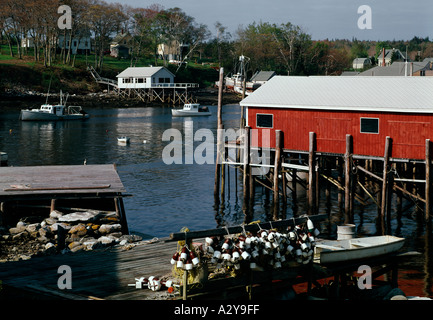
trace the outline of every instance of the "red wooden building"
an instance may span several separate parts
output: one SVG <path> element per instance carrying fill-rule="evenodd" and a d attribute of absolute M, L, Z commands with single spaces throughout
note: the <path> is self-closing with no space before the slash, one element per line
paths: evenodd
<path fill-rule="evenodd" d="M 392 157 L 406 159 L 425 159 L 425 139 L 433 139 L 433 77 L 300 77 L 276 76 L 239 103 L 246 108 L 246 124 L 259 132 L 258 147 L 262 146 L 262 130 L 270 130 L 270 148 L 275 147 L 275 130 L 282 130 L 284 134 L 284 150 L 309 151 L 309 132 L 316 132 L 316 152 L 335 154 L 345 154 L 346 133 L 353 136 L 353 154 L 374 157 L 383 157 L 386 137 L 390 136 L 393 140 Z"/>

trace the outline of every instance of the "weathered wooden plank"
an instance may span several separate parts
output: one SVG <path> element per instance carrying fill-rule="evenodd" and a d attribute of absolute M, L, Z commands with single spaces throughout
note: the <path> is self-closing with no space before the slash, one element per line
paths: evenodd
<path fill-rule="evenodd" d="M 146 289 L 138 290 L 133 287 L 128 287 L 128 284 L 135 283 L 135 278 L 152 275 L 161 276 L 171 273 L 172 267 L 169 261 L 177 246 L 176 242 L 161 242 L 149 243 L 144 242 L 127 251 L 123 250 L 119 247 L 101 251 L 71 253 L 71 254 L 40 257 L 36 257 L 26 261 L 8 262 L 0 265 L 0 277 L 4 284 L 27 290 L 38 291 L 42 294 L 56 295 L 62 298 L 70 298 L 74 299 L 82 297 L 86 299 L 90 297 L 106 299 L 125 297 L 129 299 L 146 299 L 152 296 L 153 292 Z M 70 265 L 72 272 L 73 288 L 66 292 L 57 288 L 57 282 L 60 276 L 57 272 L 59 265 Z"/>
<path fill-rule="evenodd" d="M 268 229 L 292 226 L 306 222 L 307 218 L 314 222 L 320 221 L 325 219 L 329 216 L 326 214 L 317 215 L 298 217 L 293 219 L 283 220 L 274 221 L 257 224 L 252 224 L 240 226 L 236 226 L 225 228 L 211 229 L 209 230 L 193 231 L 182 233 L 174 233 L 170 234 L 170 239 L 174 241 L 189 239 L 203 238 L 209 236 L 218 236 L 230 234 L 234 234 L 241 233 L 245 230 L 246 231 L 257 231 L 261 228 L 264 229 Z"/>
<path fill-rule="evenodd" d="M 115 165 L 74 165 L 72 166 L 40 166 L 18 167 L 0 167 L 0 197 L 5 196 L 9 197 L 17 193 L 21 196 L 26 193 L 31 194 L 43 194 L 56 189 L 57 193 L 79 192 L 89 192 L 88 188 L 83 190 L 75 189 L 82 186 L 89 187 L 94 187 L 95 192 L 102 192 L 99 187 L 110 185 L 109 188 L 105 187 L 105 192 L 116 192 L 121 193 L 126 191 L 116 171 Z M 13 186 L 21 186 L 21 188 L 13 188 Z M 71 187 L 71 189 L 66 188 Z"/>

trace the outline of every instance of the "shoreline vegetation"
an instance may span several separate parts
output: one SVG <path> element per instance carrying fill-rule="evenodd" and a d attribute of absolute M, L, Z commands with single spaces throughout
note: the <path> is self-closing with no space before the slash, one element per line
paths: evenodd
<path fill-rule="evenodd" d="M 23 108 L 22 103 L 28 103 L 27 108 L 39 108 L 41 104 L 45 103 L 48 93 L 48 103 L 58 103 L 60 90 L 65 94 L 69 93 L 68 105 L 80 105 L 84 107 L 142 107 L 160 105 L 170 105 L 156 101 L 147 103 L 135 98 L 122 98 L 110 91 L 103 85 L 97 83 L 88 70 L 83 57 L 79 57 L 74 68 L 63 65 L 45 67 L 40 63 L 34 62 L 30 56 L 25 56 L 20 59 L 0 56 L 0 109 Z M 194 95 L 201 105 L 216 105 L 218 101 L 218 89 L 214 84 L 218 79 L 220 73 L 208 64 L 188 63 L 187 67 L 181 68 L 176 74 L 175 83 L 199 83 L 199 89 L 194 91 Z M 100 75 L 115 80 L 117 74 L 130 66 L 129 61 L 121 60 L 106 56 L 106 66 Z M 223 95 L 223 104 L 237 103 L 242 99 L 239 94 L 227 91 Z M 174 73 L 176 65 L 168 65 L 167 68 Z M 138 66 L 146 66 L 148 61 L 142 60 Z"/>

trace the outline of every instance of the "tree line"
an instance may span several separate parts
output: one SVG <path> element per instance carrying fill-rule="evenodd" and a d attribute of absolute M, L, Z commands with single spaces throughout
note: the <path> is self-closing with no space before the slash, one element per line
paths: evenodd
<path fill-rule="evenodd" d="M 72 39 L 90 34 L 94 58 L 93 62 L 95 68 L 102 70 L 106 53 L 113 36 L 121 32 L 128 32 L 131 36 L 129 43 L 131 66 L 135 66 L 137 62 L 144 58 L 152 60 L 156 66 L 163 59 L 162 63 L 166 65 L 165 54 L 159 55 L 157 50 L 175 46 L 183 61 L 207 61 L 216 63 L 230 71 L 234 68 L 239 55 L 249 56 L 248 75 L 260 70 L 273 70 L 279 74 L 298 75 L 335 75 L 351 68 L 353 59 L 359 57 L 376 57 L 383 48 L 397 48 L 403 52 L 407 51 L 414 61 L 433 56 L 433 44 L 430 40 L 416 37 L 409 41 L 360 41 L 356 39 L 348 40 L 315 40 L 300 27 L 289 22 L 279 25 L 266 22 L 252 23 L 245 27 L 240 26 L 233 35 L 218 21 L 211 26 L 198 23 L 179 8 L 165 8 L 157 4 L 144 8 L 117 3 L 108 3 L 102 0 L 52 0 L 48 1 L 34 0 L 0 0 L 0 31 L 3 42 L 8 44 L 11 57 L 15 54 L 20 58 L 27 53 L 28 48 L 21 45 L 22 39 L 31 39 L 33 44 L 33 53 L 35 61 L 42 61 L 46 67 L 56 62 L 74 66 L 75 56 L 71 51 Z M 61 4 L 70 6 L 72 14 L 72 29 L 59 29 L 57 23 L 59 16 L 57 10 Z M 61 36 L 64 40 L 59 51 L 58 41 Z M 187 44 L 186 50 L 182 50 L 181 44 Z M 178 69 L 184 64 L 179 64 Z"/>

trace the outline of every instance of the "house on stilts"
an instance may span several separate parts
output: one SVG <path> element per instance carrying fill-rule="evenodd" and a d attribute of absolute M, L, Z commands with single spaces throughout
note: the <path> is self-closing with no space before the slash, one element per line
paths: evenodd
<path fill-rule="evenodd" d="M 130 98 L 136 98 L 144 102 L 155 102 L 170 103 L 174 105 L 197 102 L 193 94 L 200 86 L 196 83 L 177 83 L 174 81 L 175 75 L 164 67 L 129 67 L 116 76 L 117 80 L 113 80 L 101 77 L 93 67 L 87 67 L 96 81 L 101 84 L 106 85 L 121 97 Z"/>

